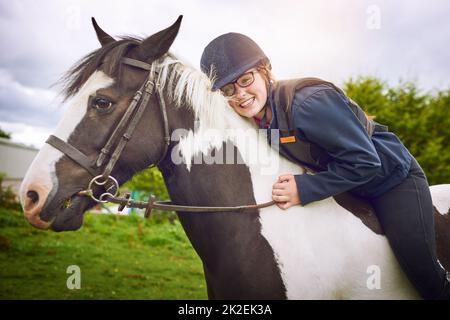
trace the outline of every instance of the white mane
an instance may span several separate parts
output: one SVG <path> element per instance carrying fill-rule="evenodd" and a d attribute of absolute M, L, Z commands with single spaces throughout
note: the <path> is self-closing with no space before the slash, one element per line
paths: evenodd
<path fill-rule="evenodd" d="M 178 107 L 185 107 L 190 108 L 194 113 L 196 121 L 196 126 L 193 132 L 191 129 L 187 134 L 180 138 L 179 149 L 189 169 L 193 157 L 200 153 L 207 154 L 210 150 L 215 148 L 220 149 L 225 141 L 232 141 L 235 145 L 239 144 L 239 139 L 242 139 L 242 131 L 246 130 L 256 134 L 255 125 L 251 121 L 240 116 L 229 106 L 228 101 L 219 91 L 212 91 L 212 81 L 208 76 L 192 67 L 189 66 L 169 55 L 164 56 L 164 57 L 152 64 L 151 74 L 154 79 L 158 81 L 162 89 L 166 89 L 167 94 L 173 99 Z"/>
<path fill-rule="evenodd" d="M 173 99 L 178 107 L 183 106 L 191 108 L 194 112 L 196 117 L 204 123 L 216 128 L 222 124 L 223 116 L 230 108 L 227 99 L 218 91 L 212 91 L 212 81 L 208 76 L 201 72 L 168 55 L 164 57 L 152 64 L 151 74 L 158 82 L 163 89 L 166 88 L 170 98 Z"/>

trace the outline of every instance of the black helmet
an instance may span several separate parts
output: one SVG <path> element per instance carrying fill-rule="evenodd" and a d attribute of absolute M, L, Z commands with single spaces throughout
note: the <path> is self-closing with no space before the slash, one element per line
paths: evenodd
<path fill-rule="evenodd" d="M 204 50 L 201 59 L 201 70 L 209 76 L 213 75 L 215 80 L 212 88 L 216 90 L 222 87 L 226 84 L 234 81 L 243 73 L 247 70 L 261 63 L 268 64 L 270 63 L 268 58 L 258 45 L 251 39 L 243 34 L 235 33 L 227 33 L 216 38 L 209 43 Z"/>

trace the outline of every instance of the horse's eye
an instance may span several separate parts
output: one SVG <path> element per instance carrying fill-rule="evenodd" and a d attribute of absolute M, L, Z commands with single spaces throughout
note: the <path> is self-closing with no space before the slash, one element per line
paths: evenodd
<path fill-rule="evenodd" d="M 97 109 L 102 110 L 107 110 L 112 106 L 112 102 L 104 98 L 95 98 L 93 102 L 93 106 Z"/>
<path fill-rule="evenodd" d="M 99 97 L 91 96 L 90 99 L 90 106 L 95 109 L 98 113 L 103 114 L 107 114 L 113 111 L 113 109 L 114 103 L 108 99 L 103 97 Z"/>

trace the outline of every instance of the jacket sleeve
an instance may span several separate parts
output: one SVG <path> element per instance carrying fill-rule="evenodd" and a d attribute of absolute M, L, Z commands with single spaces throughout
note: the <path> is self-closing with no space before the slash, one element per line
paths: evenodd
<path fill-rule="evenodd" d="M 372 142 L 365 129 L 348 105 L 346 99 L 334 89 L 325 88 L 319 90 L 312 94 L 299 105 L 295 105 L 295 99 L 299 100 L 298 91 L 294 99 L 293 108 L 294 125 L 300 133 L 304 134 L 305 138 L 326 150 L 334 158 L 328 165 L 327 171 L 320 172 L 313 175 L 308 174 L 296 175 L 295 178 L 302 206 L 311 202 L 320 200 L 352 189 L 368 182 L 377 174 L 381 167 L 380 159 Z"/>

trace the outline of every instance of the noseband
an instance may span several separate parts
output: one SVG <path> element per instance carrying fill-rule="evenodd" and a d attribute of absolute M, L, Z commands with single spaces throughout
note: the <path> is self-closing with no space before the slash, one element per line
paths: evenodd
<path fill-rule="evenodd" d="M 89 184 L 89 191 L 94 184 L 99 185 L 106 185 L 107 192 L 97 199 L 91 194 L 92 198 L 97 201 L 102 202 L 106 196 L 117 196 L 119 187 L 116 179 L 110 175 L 116 163 L 120 157 L 124 148 L 131 137 L 145 110 L 151 96 L 155 91 L 158 98 L 164 125 L 164 149 L 160 158 L 153 166 L 158 165 L 166 156 L 170 142 L 170 138 L 166 106 L 163 97 L 160 86 L 152 80 L 150 71 L 151 65 L 141 61 L 129 58 L 122 58 L 121 63 L 134 67 L 149 71 L 147 78 L 141 86 L 136 92 L 130 104 L 113 133 L 101 151 L 97 159 L 93 162 L 84 154 L 75 147 L 52 134 L 45 142 L 57 149 L 84 168 L 94 177 Z M 109 156 L 109 160 L 102 172 L 100 169 Z M 115 144 L 116 146 L 111 154 L 111 150 Z M 114 195 L 110 192 L 116 193 Z"/>

